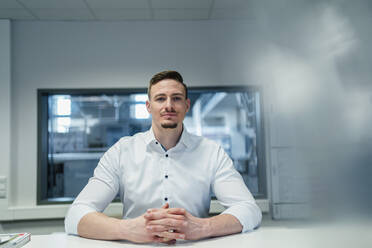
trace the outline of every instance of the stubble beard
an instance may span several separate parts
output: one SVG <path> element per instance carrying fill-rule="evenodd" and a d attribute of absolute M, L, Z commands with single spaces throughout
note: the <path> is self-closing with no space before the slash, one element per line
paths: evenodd
<path fill-rule="evenodd" d="M 173 129 L 177 128 L 178 124 L 179 123 L 165 123 L 160 125 L 162 126 L 160 127 L 167 129 Z"/>

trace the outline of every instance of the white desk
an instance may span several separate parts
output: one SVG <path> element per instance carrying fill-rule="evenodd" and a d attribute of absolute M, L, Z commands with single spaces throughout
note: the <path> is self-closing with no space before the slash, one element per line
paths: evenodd
<path fill-rule="evenodd" d="M 299 228 L 271 227 L 263 227 L 251 233 L 239 234 L 191 242 L 189 241 L 178 241 L 174 246 L 180 247 L 217 248 L 251 248 L 255 247 L 264 248 L 280 248 L 325 247 L 330 248 L 334 247 L 341 248 L 341 247 L 354 248 L 372 247 L 372 239 L 369 237 L 371 233 L 371 228 L 356 229 L 349 226 L 342 227 L 340 226 L 326 227 Z M 93 240 L 67 235 L 63 233 L 57 233 L 49 235 L 40 235 L 32 236 L 30 242 L 23 247 L 28 248 L 41 248 L 45 247 L 62 248 L 116 248 L 137 247 L 135 248 L 147 247 L 173 247 L 163 244 L 135 244 L 124 241 L 109 241 Z"/>

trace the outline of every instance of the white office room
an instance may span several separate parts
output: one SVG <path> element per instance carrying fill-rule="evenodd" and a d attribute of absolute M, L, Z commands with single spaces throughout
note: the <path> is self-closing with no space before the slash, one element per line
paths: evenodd
<path fill-rule="evenodd" d="M 372 47 L 372 1 L 366 0 L 52 0 L 0 0 L 0 248 L 70 247 L 150 247 L 167 246 L 190 247 L 358 247 L 372 247 Z"/>

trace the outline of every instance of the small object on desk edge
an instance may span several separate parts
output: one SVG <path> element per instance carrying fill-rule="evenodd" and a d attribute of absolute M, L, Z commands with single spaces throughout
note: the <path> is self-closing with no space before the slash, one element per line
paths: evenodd
<path fill-rule="evenodd" d="M 30 241 L 31 237 L 31 234 L 29 233 L 15 233 L 13 234 L 0 234 L 1 243 L 0 244 L 0 248 L 16 248 L 21 247 Z"/>
<path fill-rule="evenodd" d="M 19 235 L 17 234 L 0 234 L 0 245 L 9 241 L 17 237 Z"/>

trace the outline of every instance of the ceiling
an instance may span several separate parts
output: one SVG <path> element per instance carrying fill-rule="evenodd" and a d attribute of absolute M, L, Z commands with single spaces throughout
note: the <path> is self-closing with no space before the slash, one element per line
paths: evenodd
<path fill-rule="evenodd" d="M 254 12 L 251 4 L 254 0 L 0 0 L 0 19 L 47 21 L 107 21 L 130 20 L 203 20 L 226 19 L 251 19 Z"/>

